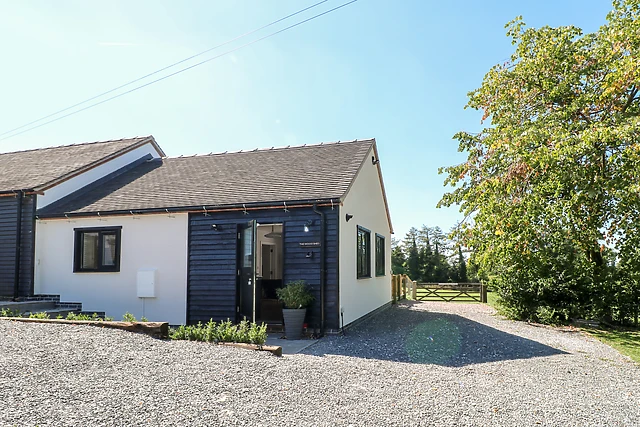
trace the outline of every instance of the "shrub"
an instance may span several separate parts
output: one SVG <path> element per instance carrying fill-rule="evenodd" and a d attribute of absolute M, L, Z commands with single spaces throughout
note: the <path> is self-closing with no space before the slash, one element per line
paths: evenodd
<path fill-rule="evenodd" d="M 123 321 L 128 322 L 135 322 L 137 321 L 134 315 L 128 312 L 126 312 L 123 316 Z"/>
<path fill-rule="evenodd" d="M 267 325 L 263 323 L 260 325 L 254 324 L 256 323 L 251 323 L 248 333 L 249 341 L 257 345 L 262 346 L 266 342 L 267 334 Z"/>
<path fill-rule="evenodd" d="M 36 313 L 30 313 L 29 318 L 42 319 L 49 319 L 50 317 L 50 315 L 48 313 L 44 312 L 38 312 Z"/>
<path fill-rule="evenodd" d="M 183 325 L 171 329 L 169 335 L 170 339 L 175 340 L 184 340 L 210 342 L 225 342 L 250 343 L 262 346 L 266 341 L 267 333 L 265 324 L 258 325 L 254 323 L 244 320 L 237 325 L 235 325 L 229 320 L 216 323 L 212 319 L 204 325 L 200 322 L 196 325 L 191 325 L 187 326 Z"/>
<path fill-rule="evenodd" d="M 23 317 L 23 313 L 18 310 L 14 310 L 10 308 L 4 308 L 0 309 L 0 317 Z"/>
<path fill-rule="evenodd" d="M 307 308 L 313 301 L 314 297 L 305 281 L 300 280 L 287 283 L 285 287 L 276 290 L 277 295 L 279 300 L 283 301 L 285 308 L 292 309 Z"/>
<path fill-rule="evenodd" d="M 82 321 L 109 321 L 113 320 L 113 318 L 107 317 L 103 318 L 99 317 L 97 313 L 93 313 L 92 315 L 77 313 L 69 312 L 71 313 L 68 313 L 66 318 L 67 320 Z M 56 318 L 63 318 L 60 316 Z"/>

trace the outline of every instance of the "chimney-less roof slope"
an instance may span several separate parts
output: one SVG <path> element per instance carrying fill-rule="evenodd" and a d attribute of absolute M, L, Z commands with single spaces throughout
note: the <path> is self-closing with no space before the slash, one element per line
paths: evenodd
<path fill-rule="evenodd" d="M 5 153 L 0 153 L 0 193 L 15 190 L 36 190 L 45 188 L 59 181 L 88 169 L 137 145 L 149 141 L 154 141 L 152 136 L 71 145 Z"/>
<path fill-rule="evenodd" d="M 346 193 L 375 140 L 358 141 L 250 151 L 164 159 L 147 162 L 103 184 L 46 208 L 40 216 L 123 211 L 139 211 L 169 208 L 196 208 L 257 203 L 274 203 L 336 199 L 340 198 Z"/>

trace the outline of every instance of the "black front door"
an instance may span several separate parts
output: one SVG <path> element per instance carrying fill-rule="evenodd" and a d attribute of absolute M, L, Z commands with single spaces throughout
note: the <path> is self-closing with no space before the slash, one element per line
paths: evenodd
<path fill-rule="evenodd" d="M 238 300 L 237 304 L 238 320 L 247 319 L 255 322 L 256 317 L 256 231 L 256 220 L 238 226 L 238 258 L 237 269 L 238 279 L 237 284 L 238 290 L 237 294 Z"/>

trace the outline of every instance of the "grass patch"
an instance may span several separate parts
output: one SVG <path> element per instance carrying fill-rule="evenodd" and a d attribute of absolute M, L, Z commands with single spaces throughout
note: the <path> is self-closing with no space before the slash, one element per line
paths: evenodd
<path fill-rule="evenodd" d="M 617 350 L 624 355 L 628 356 L 636 362 L 640 364 L 640 330 L 636 329 L 606 329 L 582 328 L 587 332 L 601 341 Z"/>
<path fill-rule="evenodd" d="M 494 308 L 494 309 L 498 310 L 499 308 L 498 298 L 499 298 L 497 293 L 496 292 L 488 291 L 487 294 L 487 304 Z"/>

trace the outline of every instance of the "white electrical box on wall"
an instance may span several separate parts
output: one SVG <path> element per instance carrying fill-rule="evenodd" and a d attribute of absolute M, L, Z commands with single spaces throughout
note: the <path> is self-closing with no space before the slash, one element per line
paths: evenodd
<path fill-rule="evenodd" d="M 155 286 L 157 273 L 157 269 L 140 269 L 137 273 L 137 297 L 142 298 L 155 298 Z"/>

